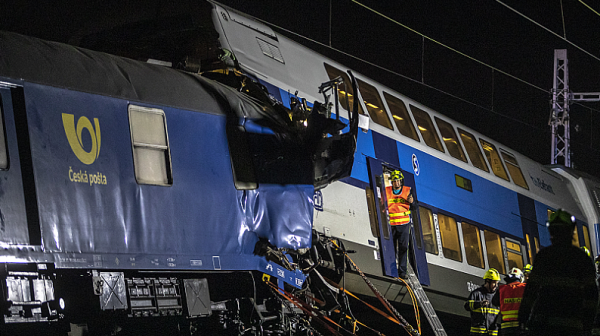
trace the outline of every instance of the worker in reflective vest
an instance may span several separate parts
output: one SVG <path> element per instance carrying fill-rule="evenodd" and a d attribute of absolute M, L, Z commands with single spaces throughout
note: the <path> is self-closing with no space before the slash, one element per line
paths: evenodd
<path fill-rule="evenodd" d="M 518 318 L 519 310 L 526 284 L 521 282 L 523 279 L 523 273 L 519 268 L 513 267 L 505 279 L 507 284 L 500 287 L 497 293 L 493 298 L 492 303 L 500 306 L 500 312 L 502 319 L 500 334 L 502 336 L 516 336 L 520 334 L 520 331 Z"/>
<path fill-rule="evenodd" d="M 404 186 L 404 176 L 400 171 L 394 170 L 391 174 L 390 178 L 392 185 L 386 188 L 386 196 L 388 204 L 388 211 L 393 234 L 396 245 L 397 258 L 399 269 L 399 277 L 406 278 L 408 258 L 408 249 L 410 238 L 410 232 L 411 214 L 410 207 L 413 202 L 413 198 L 410 187 Z"/>
<path fill-rule="evenodd" d="M 496 319 L 499 313 L 498 306 L 492 305 L 492 300 L 497 290 L 497 286 L 500 279 L 499 273 L 496 269 L 491 268 L 484 274 L 483 278 L 485 282 L 482 286 L 472 291 L 464 305 L 465 309 L 470 312 L 471 318 L 470 336 L 497 336 L 498 334 Z"/>

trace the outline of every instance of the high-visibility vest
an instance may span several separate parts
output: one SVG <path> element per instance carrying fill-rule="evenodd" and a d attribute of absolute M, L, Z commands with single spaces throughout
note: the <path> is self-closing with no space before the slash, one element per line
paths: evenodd
<path fill-rule="evenodd" d="M 501 328 L 518 327 L 518 313 L 526 284 L 516 281 L 509 284 L 504 285 L 499 288 L 500 306 L 500 312 L 502 315 L 502 319 Z"/>
<path fill-rule="evenodd" d="M 390 225 L 402 225 L 406 224 L 410 222 L 410 204 L 407 200 L 410 193 L 411 188 L 404 185 L 401 192 L 399 195 L 395 195 L 391 186 L 386 187 L 386 193 L 388 205 L 388 209 L 390 218 Z"/>

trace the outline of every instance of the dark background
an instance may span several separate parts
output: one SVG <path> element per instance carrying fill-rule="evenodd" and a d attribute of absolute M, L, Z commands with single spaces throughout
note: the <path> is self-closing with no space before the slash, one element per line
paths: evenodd
<path fill-rule="evenodd" d="M 573 92 L 600 92 L 600 4 L 592 0 L 465 0 L 461 1 L 421 0 L 385 1 L 365 0 L 315 0 L 311 1 L 271 0 L 250 1 L 223 0 L 222 3 L 273 24 L 276 31 L 301 43 L 524 154 L 543 164 L 549 164 L 551 156 L 551 129 L 549 125 L 554 49 L 567 49 L 569 64 L 569 84 Z M 198 1 L 129 1 L 115 0 L 95 1 L 5 0 L 0 2 L 0 29 L 77 45 L 82 36 L 122 24 L 183 11 L 193 12 Z M 600 177 L 600 103 L 576 103 L 571 106 L 571 158 L 575 168 Z"/>

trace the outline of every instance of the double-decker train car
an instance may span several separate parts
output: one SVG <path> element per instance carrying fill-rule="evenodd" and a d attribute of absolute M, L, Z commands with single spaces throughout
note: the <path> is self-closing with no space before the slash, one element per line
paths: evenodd
<path fill-rule="evenodd" d="M 206 2 L 188 13 L 110 28 L 82 37 L 77 48 L 7 33 L 0 35 L 0 87 L 4 136 L 0 136 L 0 175 L 4 175 L 0 197 L 4 328 L 37 322 L 85 322 L 97 332 L 130 324 L 170 323 L 208 328 L 208 333 L 240 334 L 342 332 L 346 324 L 330 324 L 336 310 L 351 316 L 334 283 L 366 298 L 374 294 L 362 275 L 389 301 L 410 305 L 406 287 L 400 284 L 384 193 L 393 170 L 401 170 L 414 196 L 410 261 L 435 310 L 459 317 L 468 316 L 462 305 L 488 268 L 494 267 L 504 274 L 533 261 L 539 248 L 551 244 L 545 223 L 550 213 L 561 207 L 578 218 L 574 243 L 598 253 L 596 224 L 600 223 L 600 179 L 560 166 L 545 166 L 427 107 L 427 102 L 416 101 L 274 32 L 269 26 L 215 2 Z M 355 265 L 347 265 L 344 251 L 350 251 Z"/>
<path fill-rule="evenodd" d="M 385 187 L 390 185 L 390 171 L 401 170 L 417 201 L 412 206 L 413 236 L 411 262 L 434 308 L 438 311 L 464 317 L 469 316 L 462 306 L 470 291 L 480 285 L 485 271 L 492 267 L 505 274 L 513 267 L 522 268 L 533 261 L 540 248 L 551 244 L 545 223 L 552 212 L 562 207 L 578 218 L 573 244 L 588 247 L 595 256 L 598 252 L 597 237 L 600 208 L 600 182 L 598 178 L 563 167 L 542 165 L 476 131 L 458 123 L 427 107 L 427 101 L 417 102 L 369 78 L 367 74 L 355 73 L 358 89 L 338 87 L 340 107 L 348 106 L 359 99 L 360 126 L 352 175 L 316 192 L 314 230 L 319 236 L 332 237 L 342 242 L 347 249 L 355 251 L 352 258 L 385 297 L 393 301 L 410 304 L 410 298 L 395 279 L 398 273 L 385 199 Z M 318 93 L 314 88 L 316 83 L 339 78 L 349 83 L 346 73 L 348 68 L 278 34 L 267 26 L 231 9 L 216 5 L 215 10 L 218 33 L 227 38 L 222 45 L 234 54 L 241 70 L 254 75 L 276 96 L 297 89 L 303 97 L 316 97 Z M 364 295 L 373 295 L 358 272 L 348 271 L 344 279 L 346 288 Z"/>

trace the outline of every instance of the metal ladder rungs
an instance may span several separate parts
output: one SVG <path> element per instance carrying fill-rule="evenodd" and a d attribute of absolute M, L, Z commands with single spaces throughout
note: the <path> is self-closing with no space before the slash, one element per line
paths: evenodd
<path fill-rule="evenodd" d="M 422 308 L 436 336 L 447 336 L 447 335 L 439 319 L 417 277 L 409 262 L 408 264 L 408 271 L 407 273 L 408 277 L 408 281 L 417 299 L 419 304 Z"/>

